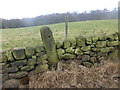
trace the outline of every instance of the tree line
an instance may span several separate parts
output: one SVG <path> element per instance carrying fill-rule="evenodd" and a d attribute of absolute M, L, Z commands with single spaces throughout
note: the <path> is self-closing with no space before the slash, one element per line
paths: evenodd
<path fill-rule="evenodd" d="M 9 19 L 11 20 L 4 19 L 0 19 L 0 22 L 2 22 L 2 26 L 1 24 L 0 28 L 6 29 L 4 28 L 15 28 L 26 27 L 33 26 L 44 25 L 57 23 L 61 23 L 65 22 L 65 19 L 66 13 L 52 13 L 54 14 L 43 15 L 32 18 L 15 19 Z M 75 12 L 69 13 L 69 12 L 67 13 L 68 17 L 68 22 L 84 21 L 89 20 L 104 20 L 117 19 L 118 17 L 118 10 L 119 9 L 115 8 L 111 11 L 107 10 L 108 9 L 100 10 L 91 10 L 90 12 L 86 12 L 86 11 L 82 13 Z"/>

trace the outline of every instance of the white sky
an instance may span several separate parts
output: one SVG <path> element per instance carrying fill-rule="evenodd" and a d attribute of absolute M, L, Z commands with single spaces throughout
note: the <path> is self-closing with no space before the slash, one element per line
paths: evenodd
<path fill-rule="evenodd" d="M 99 9 L 102 10 L 105 8 L 109 9 L 110 10 L 111 10 L 116 7 L 118 7 L 118 4 L 119 0 L 0 0 L 0 18 L 10 19 L 15 18 L 17 18 L 21 19 L 19 18 L 29 17 L 33 17 L 41 15 L 49 14 L 54 13 L 58 13 L 71 12 L 75 11 L 82 12 L 86 10 L 87 11 Z"/>

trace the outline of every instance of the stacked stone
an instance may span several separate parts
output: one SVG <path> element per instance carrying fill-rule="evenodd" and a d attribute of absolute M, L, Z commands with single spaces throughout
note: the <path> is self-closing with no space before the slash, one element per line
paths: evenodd
<path fill-rule="evenodd" d="M 81 65 L 82 64 L 86 66 L 89 67 L 93 66 L 93 64 L 100 62 L 99 59 L 99 58 L 103 56 L 105 57 L 109 57 L 113 59 L 117 59 L 118 57 L 118 48 L 117 50 L 118 44 L 118 33 L 117 33 L 110 35 L 106 35 L 99 37 L 85 37 L 81 36 L 77 38 L 63 41 L 61 44 L 60 42 L 58 43 L 57 41 L 56 45 L 59 58 L 62 60 L 77 59 L 81 61 Z"/>
<path fill-rule="evenodd" d="M 80 61 L 83 66 L 90 67 L 94 65 L 94 64 L 99 62 L 99 58 L 102 56 L 107 56 L 113 59 L 117 59 L 118 57 L 118 37 L 118 33 L 115 33 L 115 34 L 100 36 L 102 37 L 79 37 L 72 39 L 66 40 L 62 42 L 58 42 L 56 43 L 57 53 L 60 60 L 72 60 L 76 59 Z M 46 54 L 45 48 L 42 46 L 36 46 L 35 48 L 29 47 L 18 49 L 14 49 L 3 52 L 2 51 L 2 56 L 0 56 L 0 65 L 2 68 L 1 72 L 0 70 L 0 75 L 2 75 L 2 81 L 4 85 L 4 87 L 10 87 L 9 84 L 13 82 L 16 84 L 14 85 L 18 85 L 20 84 L 19 81 L 21 81 L 27 77 L 28 80 L 28 76 L 31 71 L 35 73 L 35 74 L 41 72 L 48 70 L 48 68 L 50 65 L 48 63 L 48 58 Z M 16 87 L 18 86 L 13 86 Z"/>
<path fill-rule="evenodd" d="M 12 81 L 11 82 L 16 79 L 20 80 L 29 76 L 28 75 L 31 71 L 35 71 L 33 72 L 36 73 L 42 72 L 48 70 L 47 57 L 45 53 L 44 47 L 42 46 L 37 46 L 36 48 L 28 47 L 19 49 L 15 49 L 7 51 L 2 53 L 1 61 L 0 63 L 2 66 L 2 70 L 1 72 L 3 85 L 5 83 L 5 85 L 6 85 L 6 81 L 7 83 L 9 79 L 10 81 L 12 78 Z M 7 87 L 5 86 L 3 86 L 5 87 Z"/>

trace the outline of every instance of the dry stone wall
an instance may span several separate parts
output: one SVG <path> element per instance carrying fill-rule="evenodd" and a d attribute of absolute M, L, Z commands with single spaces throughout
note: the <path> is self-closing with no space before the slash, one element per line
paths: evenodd
<path fill-rule="evenodd" d="M 86 37 L 79 37 L 72 39 L 66 40 L 62 42 L 56 42 L 56 47 L 58 56 L 60 61 L 63 60 L 65 61 L 70 60 L 77 60 L 81 62 L 81 64 L 87 67 L 91 67 L 92 66 L 96 63 L 98 63 L 100 62 L 99 58 L 103 56 L 106 57 L 113 59 L 117 59 L 118 53 L 118 33 L 116 33 L 109 35 L 105 35 L 101 37 Z M 1 74 L 3 77 L 2 76 L 2 81 L 5 86 L 4 87 L 8 86 L 9 88 L 8 84 L 5 83 L 11 83 L 13 79 L 14 83 L 16 79 L 20 80 L 28 76 L 30 72 L 34 71 L 35 74 L 41 72 L 48 70 L 49 70 L 48 58 L 46 54 L 46 52 L 44 46 L 40 45 L 42 46 L 36 46 L 35 48 L 31 47 L 22 48 L 18 49 L 14 49 L 2 52 L 2 56 L 0 60 L 0 64 L 2 67 Z"/>

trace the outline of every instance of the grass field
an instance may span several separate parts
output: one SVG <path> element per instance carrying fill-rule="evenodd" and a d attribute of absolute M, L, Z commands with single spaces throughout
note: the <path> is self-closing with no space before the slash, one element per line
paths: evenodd
<path fill-rule="evenodd" d="M 5 29 L 0 29 L 1 32 L 2 30 L 2 38 L 0 42 L 1 44 L 2 42 L 2 48 L 3 50 L 7 50 L 12 48 L 21 47 L 26 47 L 30 46 L 34 47 L 38 45 L 42 44 L 40 34 L 40 30 L 41 26 L 34 26 L 32 27 L 17 28 Z M 108 34 L 113 33 L 118 31 L 118 25 L 117 20 L 96 20 L 92 21 L 76 22 L 69 22 L 69 28 L 68 26 L 69 31 L 68 38 L 72 38 L 76 37 L 80 35 L 91 36 L 95 35 L 96 36 L 100 35 L 104 33 Z M 64 33 L 65 27 L 64 23 L 58 23 L 60 24 L 56 24 L 46 25 L 50 27 L 53 33 L 53 35 L 55 39 L 55 40 L 62 41 L 64 40 L 64 35 L 65 37 Z"/>

